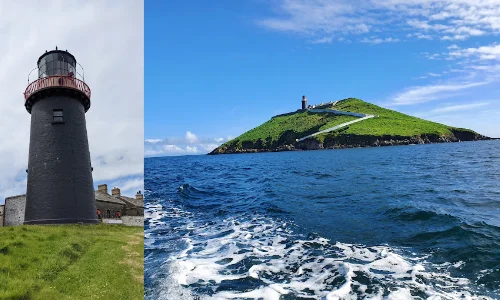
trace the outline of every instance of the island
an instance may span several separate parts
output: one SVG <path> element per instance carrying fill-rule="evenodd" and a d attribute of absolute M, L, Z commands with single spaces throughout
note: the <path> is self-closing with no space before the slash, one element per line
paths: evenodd
<path fill-rule="evenodd" d="M 296 111 L 275 116 L 268 121 L 217 147 L 208 155 L 223 154 L 285 151 L 369 147 L 469 141 L 487 140 L 491 139 L 472 130 L 453 127 L 411 116 L 375 105 L 356 98 L 350 98 L 342 100 L 314 105 L 307 105 L 307 98 L 303 95 L 302 102 L 302 107 Z"/>

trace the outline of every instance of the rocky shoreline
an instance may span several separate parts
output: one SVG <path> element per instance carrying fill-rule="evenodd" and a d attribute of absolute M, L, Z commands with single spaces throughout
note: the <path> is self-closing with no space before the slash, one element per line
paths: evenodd
<path fill-rule="evenodd" d="M 326 149 L 364 148 L 367 147 L 377 147 L 419 144 L 429 144 L 470 141 L 493 140 L 493 138 L 488 137 L 478 134 L 468 133 L 462 132 L 454 132 L 454 136 L 435 136 L 431 135 L 412 137 L 395 137 L 355 136 L 343 135 L 341 139 L 332 139 L 321 142 L 315 139 L 311 139 L 304 141 L 291 144 L 281 145 L 271 149 L 265 149 L 247 148 L 243 149 L 237 148 L 231 148 L 223 149 L 219 146 L 207 155 L 228 154 L 248 153 L 271 152 L 294 151 L 321 150 Z"/>

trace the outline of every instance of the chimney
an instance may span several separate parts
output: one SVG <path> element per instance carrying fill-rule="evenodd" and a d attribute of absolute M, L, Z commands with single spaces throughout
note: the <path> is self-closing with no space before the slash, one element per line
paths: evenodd
<path fill-rule="evenodd" d="M 142 191 L 138 191 L 136 195 L 136 199 L 139 200 L 144 200 L 143 195 L 141 192 Z"/>
<path fill-rule="evenodd" d="M 120 191 L 120 189 L 115 187 L 112 189 L 112 196 L 116 197 L 120 197 L 121 196 Z"/>
<path fill-rule="evenodd" d="M 101 184 L 99 185 L 98 186 L 98 191 L 100 191 L 106 194 L 108 194 L 107 184 Z"/>

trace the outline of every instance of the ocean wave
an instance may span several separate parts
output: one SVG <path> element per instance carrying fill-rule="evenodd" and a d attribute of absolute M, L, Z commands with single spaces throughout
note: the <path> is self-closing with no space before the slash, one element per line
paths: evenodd
<path fill-rule="evenodd" d="M 172 249 L 168 258 L 160 261 L 149 260 L 154 265 L 163 265 L 152 274 L 165 273 L 155 292 L 151 291 L 150 299 L 327 299 L 477 299 L 493 299 L 486 296 L 479 296 L 474 284 L 469 279 L 453 277 L 450 272 L 463 266 L 466 262 L 458 261 L 441 264 L 432 264 L 430 258 L 432 254 L 418 255 L 405 248 L 397 248 L 386 245 L 368 246 L 331 241 L 320 236 L 298 234 L 293 223 L 263 215 L 242 215 L 224 219 L 208 220 L 202 215 L 195 215 L 172 203 L 165 206 L 154 204 L 146 205 L 146 217 L 148 221 L 146 249 L 150 250 L 157 239 L 163 235 L 159 232 L 166 227 L 165 220 L 179 217 L 174 226 L 184 231 L 178 231 L 177 238 L 181 243 L 162 245 Z M 483 275 L 491 273 L 487 269 Z"/>

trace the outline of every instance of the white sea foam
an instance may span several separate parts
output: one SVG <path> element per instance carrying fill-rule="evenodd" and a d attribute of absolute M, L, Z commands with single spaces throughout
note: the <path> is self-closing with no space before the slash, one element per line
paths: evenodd
<path fill-rule="evenodd" d="M 192 295 L 193 286 L 205 288 L 199 299 L 262 299 L 269 300 L 280 299 L 280 295 L 291 294 L 308 299 L 412 299 L 417 296 L 429 299 L 492 299 L 475 295 L 468 279 L 452 277 L 447 270 L 452 267 L 457 268 L 463 266 L 465 262 L 455 262 L 444 265 L 432 265 L 425 259 L 429 256 L 418 257 L 401 249 L 395 249 L 385 245 L 370 247 L 338 242 L 334 243 L 322 237 L 302 239 L 292 231 L 292 225 L 256 215 L 253 219 L 233 218 L 206 225 L 185 221 L 185 227 L 189 232 L 189 236 L 182 237 L 187 246 L 171 256 L 167 263 L 170 276 L 162 288 L 163 299 L 195 299 Z M 148 214 L 153 218 L 160 216 L 177 215 L 181 210 L 161 212 L 162 207 L 147 207 Z M 221 282 L 238 281 L 238 289 L 221 289 Z M 161 226 L 161 222 L 150 222 L 150 226 Z"/>

